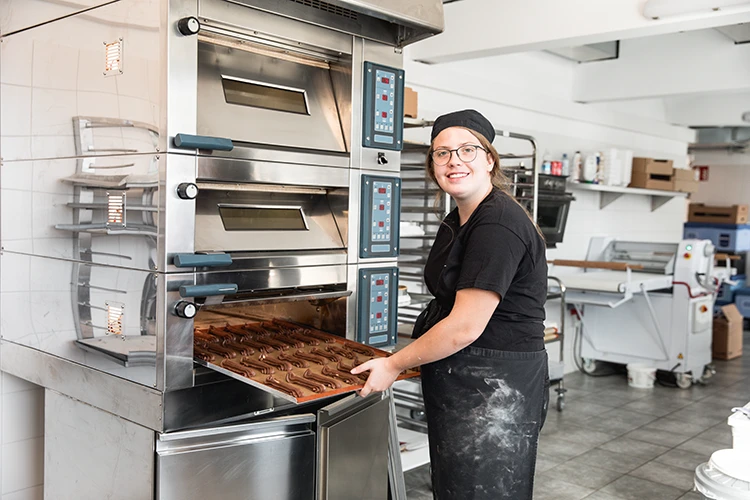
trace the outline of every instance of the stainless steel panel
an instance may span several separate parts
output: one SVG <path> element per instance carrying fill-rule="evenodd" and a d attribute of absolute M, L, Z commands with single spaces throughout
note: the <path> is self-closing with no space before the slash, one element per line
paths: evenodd
<path fill-rule="evenodd" d="M 110 413 L 116 414 L 132 422 L 154 430 L 162 431 L 162 398 L 161 393 L 152 388 L 104 373 L 99 370 L 2 339 L 0 343 L 0 370 L 46 388 L 60 393 Z"/>
<path fill-rule="evenodd" d="M 160 186 L 164 187 L 159 191 L 159 206 L 164 208 L 159 212 L 159 242 L 157 260 L 157 269 L 162 271 L 167 270 L 173 270 L 172 260 L 175 253 L 194 253 L 195 225 L 195 200 L 186 200 L 179 198 L 177 190 L 181 183 L 195 183 L 196 160 L 194 156 L 171 154 L 166 155 L 166 168 L 160 169 Z"/>
<path fill-rule="evenodd" d="M 338 3 L 355 11 L 360 12 L 404 26 L 420 28 L 427 32 L 418 38 L 426 37 L 442 32 L 444 28 L 443 7 L 443 0 L 426 0 L 414 2 L 405 2 L 398 0 L 333 0 L 333 3 Z M 417 40 L 409 40 L 410 43 Z"/>
<path fill-rule="evenodd" d="M 280 189 L 275 192 L 221 191 L 201 189 L 196 201 L 195 228 L 195 250 L 199 252 L 222 251 L 226 252 L 241 251 L 325 250 L 345 248 L 326 194 L 305 194 L 289 193 Z M 275 213 L 281 210 L 295 217 L 288 229 L 271 227 L 264 230 L 264 221 L 259 217 L 264 213 Z M 245 215 L 244 219 L 248 224 L 236 224 L 243 227 L 226 227 L 232 219 L 225 219 L 227 210 L 235 212 L 252 209 L 251 215 Z M 250 228 L 250 222 L 255 225 Z"/>
<path fill-rule="evenodd" d="M 0 333 L 4 340 L 27 346 L 149 387 L 155 387 L 157 380 L 155 352 L 159 339 L 153 335 L 158 328 L 152 311 L 142 309 L 142 303 L 155 295 L 157 290 L 145 287 L 156 278 L 153 273 L 110 266 L 97 266 L 4 251 L 0 257 Z M 89 339 L 86 351 L 76 341 Z M 91 350 L 112 350 L 111 356 Z M 144 291 L 149 291 L 149 295 L 144 297 Z"/>
<path fill-rule="evenodd" d="M 157 495 L 160 500 L 203 500 L 207 498 L 239 498 L 291 500 L 312 500 L 314 496 L 315 437 L 310 427 L 315 417 L 309 414 L 293 417 L 285 417 L 246 425 L 159 435 L 157 442 Z"/>
<path fill-rule="evenodd" d="M 347 266 L 341 265 L 316 266 L 293 268 L 279 268 L 253 269 L 233 271 L 201 272 L 197 273 L 169 274 L 168 281 L 169 291 L 176 290 L 182 285 L 204 285 L 230 283 L 238 285 L 238 295 L 271 290 L 279 290 L 295 288 L 302 289 L 313 287 L 347 283 Z M 231 300 L 230 295 L 226 298 Z"/>
<path fill-rule="evenodd" d="M 195 367 L 195 386 L 187 389 L 164 392 L 164 428 L 166 432 L 235 422 L 248 419 L 280 410 L 296 407 L 294 404 L 274 397 L 267 392 L 250 386 L 243 382 L 231 379 L 206 368 Z"/>
<path fill-rule="evenodd" d="M 231 151 L 221 151 L 219 156 L 211 155 L 209 151 L 202 151 L 199 160 L 199 178 L 224 178 L 229 181 L 237 178 L 239 183 L 249 180 L 242 167 L 237 167 L 235 163 L 229 163 L 230 159 L 253 160 L 257 163 L 256 170 L 264 176 L 271 176 L 268 181 L 276 183 L 273 170 L 268 170 L 271 166 L 282 164 L 304 165 L 306 167 L 331 167 L 350 168 L 350 159 L 348 154 L 344 153 L 335 154 L 326 152 L 277 148 L 254 144 L 253 147 L 236 147 Z M 331 180 L 325 185 L 337 185 L 335 180 Z M 216 168 L 223 169 L 220 174 L 214 174 Z M 263 163 L 268 163 L 269 167 L 262 167 Z M 204 153 L 210 158 L 203 157 Z M 301 181 L 308 184 L 310 181 Z M 228 163 L 221 163 L 226 160 Z"/>
<path fill-rule="evenodd" d="M 244 183 L 279 184 L 293 186 L 309 186 L 327 188 L 348 186 L 349 172 L 347 168 L 336 168 L 306 163 L 307 157 L 301 156 L 285 158 L 279 155 L 273 161 L 255 160 L 241 160 L 221 158 L 199 157 L 197 161 L 197 171 L 196 178 L 200 180 L 231 183 Z M 323 158 L 320 154 L 315 158 Z"/>
<path fill-rule="evenodd" d="M 376 394 L 363 399 L 355 395 L 337 402 L 319 411 L 318 476 L 318 498 L 322 500 L 349 500 L 353 498 L 365 500 L 386 500 L 388 496 L 388 479 L 389 399 L 382 399 L 382 394 Z"/>
<path fill-rule="evenodd" d="M 347 152 L 337 102 L 346 102 L 350 95 L 335 95 L 329 68 L 336 63 L 326 63 L 322 66 L 293 61 L 272 55 L 271 51 L 266 49 L 268 55 L 263 54 L 260 49 L 254 53 L 202 41 L 198 46 L 197 134 L 229 138 L 235 141 L 339 152 Z M 271 87 L 293 89 L 304 95 L 306 102 L 306 112 L 298 113 L 227 103 L 222 82 L 228 78 Z"/>
<path fill-rule="evenodd" d="M 155 436 L 154 431 L 51 390 L 45 390 L 44 438 L 44 491 L 46 499 L 53 500 L 76 498 L 82 499 L 143 500 L 153 499 L 155 482 L 154 446 Z"/>
<path fill-rule="evenodd" d="M 184 153 L 185 151 L 174 148 L 173 139 L 177 133 L 196 135 L 197 102 L 196 98 L 197 78 L 197 50 L 198 40 L 196 36 L 182 36 L 175 28 L 180 19 L 197 15 L 197 0 L 170 0 L 166 2 L 158 2 L 166 21 L 160 34 L 163 52 L 167 62 L 160 67 L 160 78 L 164 83 L 161 96 L 163 108 L 160 125 L 166 132 L 162 134 L 162 151 L 169 150 Z"/>
<path fill-rule="evenodd" d="M 5 37 L 0 44 L 0 91 L 2 123 L 0 135 L 0 149 L 4 161 L 30 159 L 72 157 L 81 154 L 73 118 L 81 116 L 95 117 L 96 128 L 91 130 L 84 151 L 85 155 L 105 155 L 135 152 L 155 152 L 162 131 L 159 123 L 162 88 L 161 69 L 166 63 L 160 49 L 160 3 L 147 0 L 128 0 L 110 4 Z M 122 47 L 120 71 L 105 75 L 105 43 L 121 43 Z M 72 9 L 49 2 L 33 1 L 53 8 Z M 28 5 L 22 10 L 33 13 L 35 7 Z M 14 11 L 19 11 L 19 2 L 12 2 Z"/>
<path fill-rule="evenodd" d="M 47 0 L 4 0 L 0 5 L 0 36 L 6 36 L 16 31 L 29 28 L 43 23 L 47 23 L 71 14 L 118 0 L 77 0 L 60 3 Z"/>
<path fill-rule="evenodd" d="M 268 4 L 271 8 L 266 10 L 260 2 L 251 2 L 216 0 L 199 0 L 199 16 L 205 23 L 215 26 L 234 30 L 238 33 L 261 38 L 271 41 L 283 40 L 297 44 L 320 49 L 336 54 L 351 54 L 351 36 L 319 25 L 299 21 L 277 13 L 280 1 Z M 311 9 L 303 9 L 309 13 Z"/>

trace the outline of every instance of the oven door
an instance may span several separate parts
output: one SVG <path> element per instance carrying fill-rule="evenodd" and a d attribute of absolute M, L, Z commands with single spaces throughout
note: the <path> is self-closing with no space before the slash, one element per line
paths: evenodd
<path fill-rule="evenodd" d="M 351 395 L 318 411 L 318 442 L 317 446 L 318 460 L 317 482 L 318 500 L 347 500 L 356 499 L 387 500 L 388 494 L 389 400 L 378 393 L 362 398 L 357 395 Z"/>
<path fill-rule="evenodd" d="M 341 64 L 330 61 L 313 60 L 249 42 L 241 44 L 211 42 L 205 38 L 198 45 L 197 132 L 201 135 L 230 138 L 233 142 L 261 144 L 344 153 L 348 153 L 351 145 L 349 140 L 351 99 L 351 61 Z"/>
<path fill-rule="evenodd" d="M 555 248 L 557 243 L 561 243 L 563 239 L 569 212 L 570 204 L 574 197 L 568 193 L 551 195 L 551 194 L 539 194 L 538 198 L 537 213 L 537 222 L 545 238 L 546 244 L 548 248 Z"/>

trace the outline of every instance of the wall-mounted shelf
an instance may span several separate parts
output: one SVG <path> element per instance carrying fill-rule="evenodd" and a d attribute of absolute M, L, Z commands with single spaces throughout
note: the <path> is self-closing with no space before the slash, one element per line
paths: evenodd
<path fill-rule="evenodd" d="M 620 197 L 625 194 L 631 194 L 649 196 L 651 199 L 651 211 L 654 211 L 675 197 L 686 197 L 688 193 L 672 191 L 668 191 L 603 185 L 582 183 L 568 183 L 570 188 L 576 190 L 596 191 L 600 193 L 600 209 L 604 208 Z"/>

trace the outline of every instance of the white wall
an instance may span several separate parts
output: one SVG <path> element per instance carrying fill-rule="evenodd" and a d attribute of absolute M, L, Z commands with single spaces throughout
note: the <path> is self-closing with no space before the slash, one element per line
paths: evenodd
<path fill-rule="evenodd" d="M 539 157 L 546 152 L 558 159 L 565 152 L 570 158 L 575 151 L 595 151 L 610 147 L 634 150 L 634 155 L 672 159 L 678 164 L 686 164 L 687 146 L 693 136 L 691 131 L 658 121 L 665 114 L 660 100 L 641 103 L 633 113 L 620 105 L 584 105 L 571 102 L 572 67 L 560 58 L 546 54 L 515 54 L 506 56 L 429 66 L 411 61 L 405 63 L 407 85 L 418 91 L 419 118 L 432 119 L 443 113 L 471 107 L 485 114 L 497 128 L 530 135 L 536 138 Z M 610 235 L 629 240 L 679 242 L 686 215 L 686 198 L 676 197 L 652 213 L 650 198 L 642 195 L 624 195 L 603 209 L 599 209 L 599 193 L 575 190 L 576 201 L 572 203 L 564 240 L 556 249 L 548 251 L 548 258 L 584 259 L 590 237 L 596 235 Z M 565 345 L 566 372 L 574 371 L 571 335 Z M 407 138 L 424 141 L 429 139 L 428 131 L 408 129 Z M 559 309 L 552 303 L 548 308 L 548 321 L 559 322 Z M 549 346 L 551 359 L 557 359 L 559 352 L 556 343 Z M 556 268 L 552 273 L 564 279 L 565 268 Z M 566 323 L 567 333 L 572 334 L 572 325 Z"/>
<path fill-rule="evenodd" d="M 43 500 L 44 401 L 44 392 L 42 388 L 3 372 L 0 376 L 0 435 L 2 458 L 0 465 L 0 500 Z"/>
<path fill-rule="evenodd" d="M 694 165 L 709 165 L 709 178 L 707 182 L 702 182 L 698 193 L 692 198 L 694 202 L 709 205 L 727 206 L 737 204 L 750 204 L 750 152 L 745 154 L 722 152 L 701 152 L 694 155 Z"/>

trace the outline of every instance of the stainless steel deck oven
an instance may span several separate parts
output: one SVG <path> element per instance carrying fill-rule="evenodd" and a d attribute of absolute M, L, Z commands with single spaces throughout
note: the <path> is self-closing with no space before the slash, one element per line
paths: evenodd
<path fill-rule="evenodd" d="M 402 46 L 442 31 L 442 2 L 247 0 L 127 0 L 62 7 L 45 0 L 3 3 L 0 105 L 4 117 L 0 140 L 1 174 L 0 368 L 45 387 L 45 489 L 61 498 L 387 498 L 387 467 L 395 494 L 404 493 L 396 471 L 398 453 L 387 453 L 396 430 L 389 426 L 390 398 L 377 395 L 363 399 L 351 394 L 351 381 L 333 395 L 294 398 L 277 386 L 243 376 L 221 360 L 194 362 L 194 348 L 216 332 L 250 328 L 273 344 L 275 335 L 333 335 L 342 346 L 366 353 L 395 344 L 397 267 L 403 93 Z M 213 351 L 244 339 L 219 337 Z"/>

